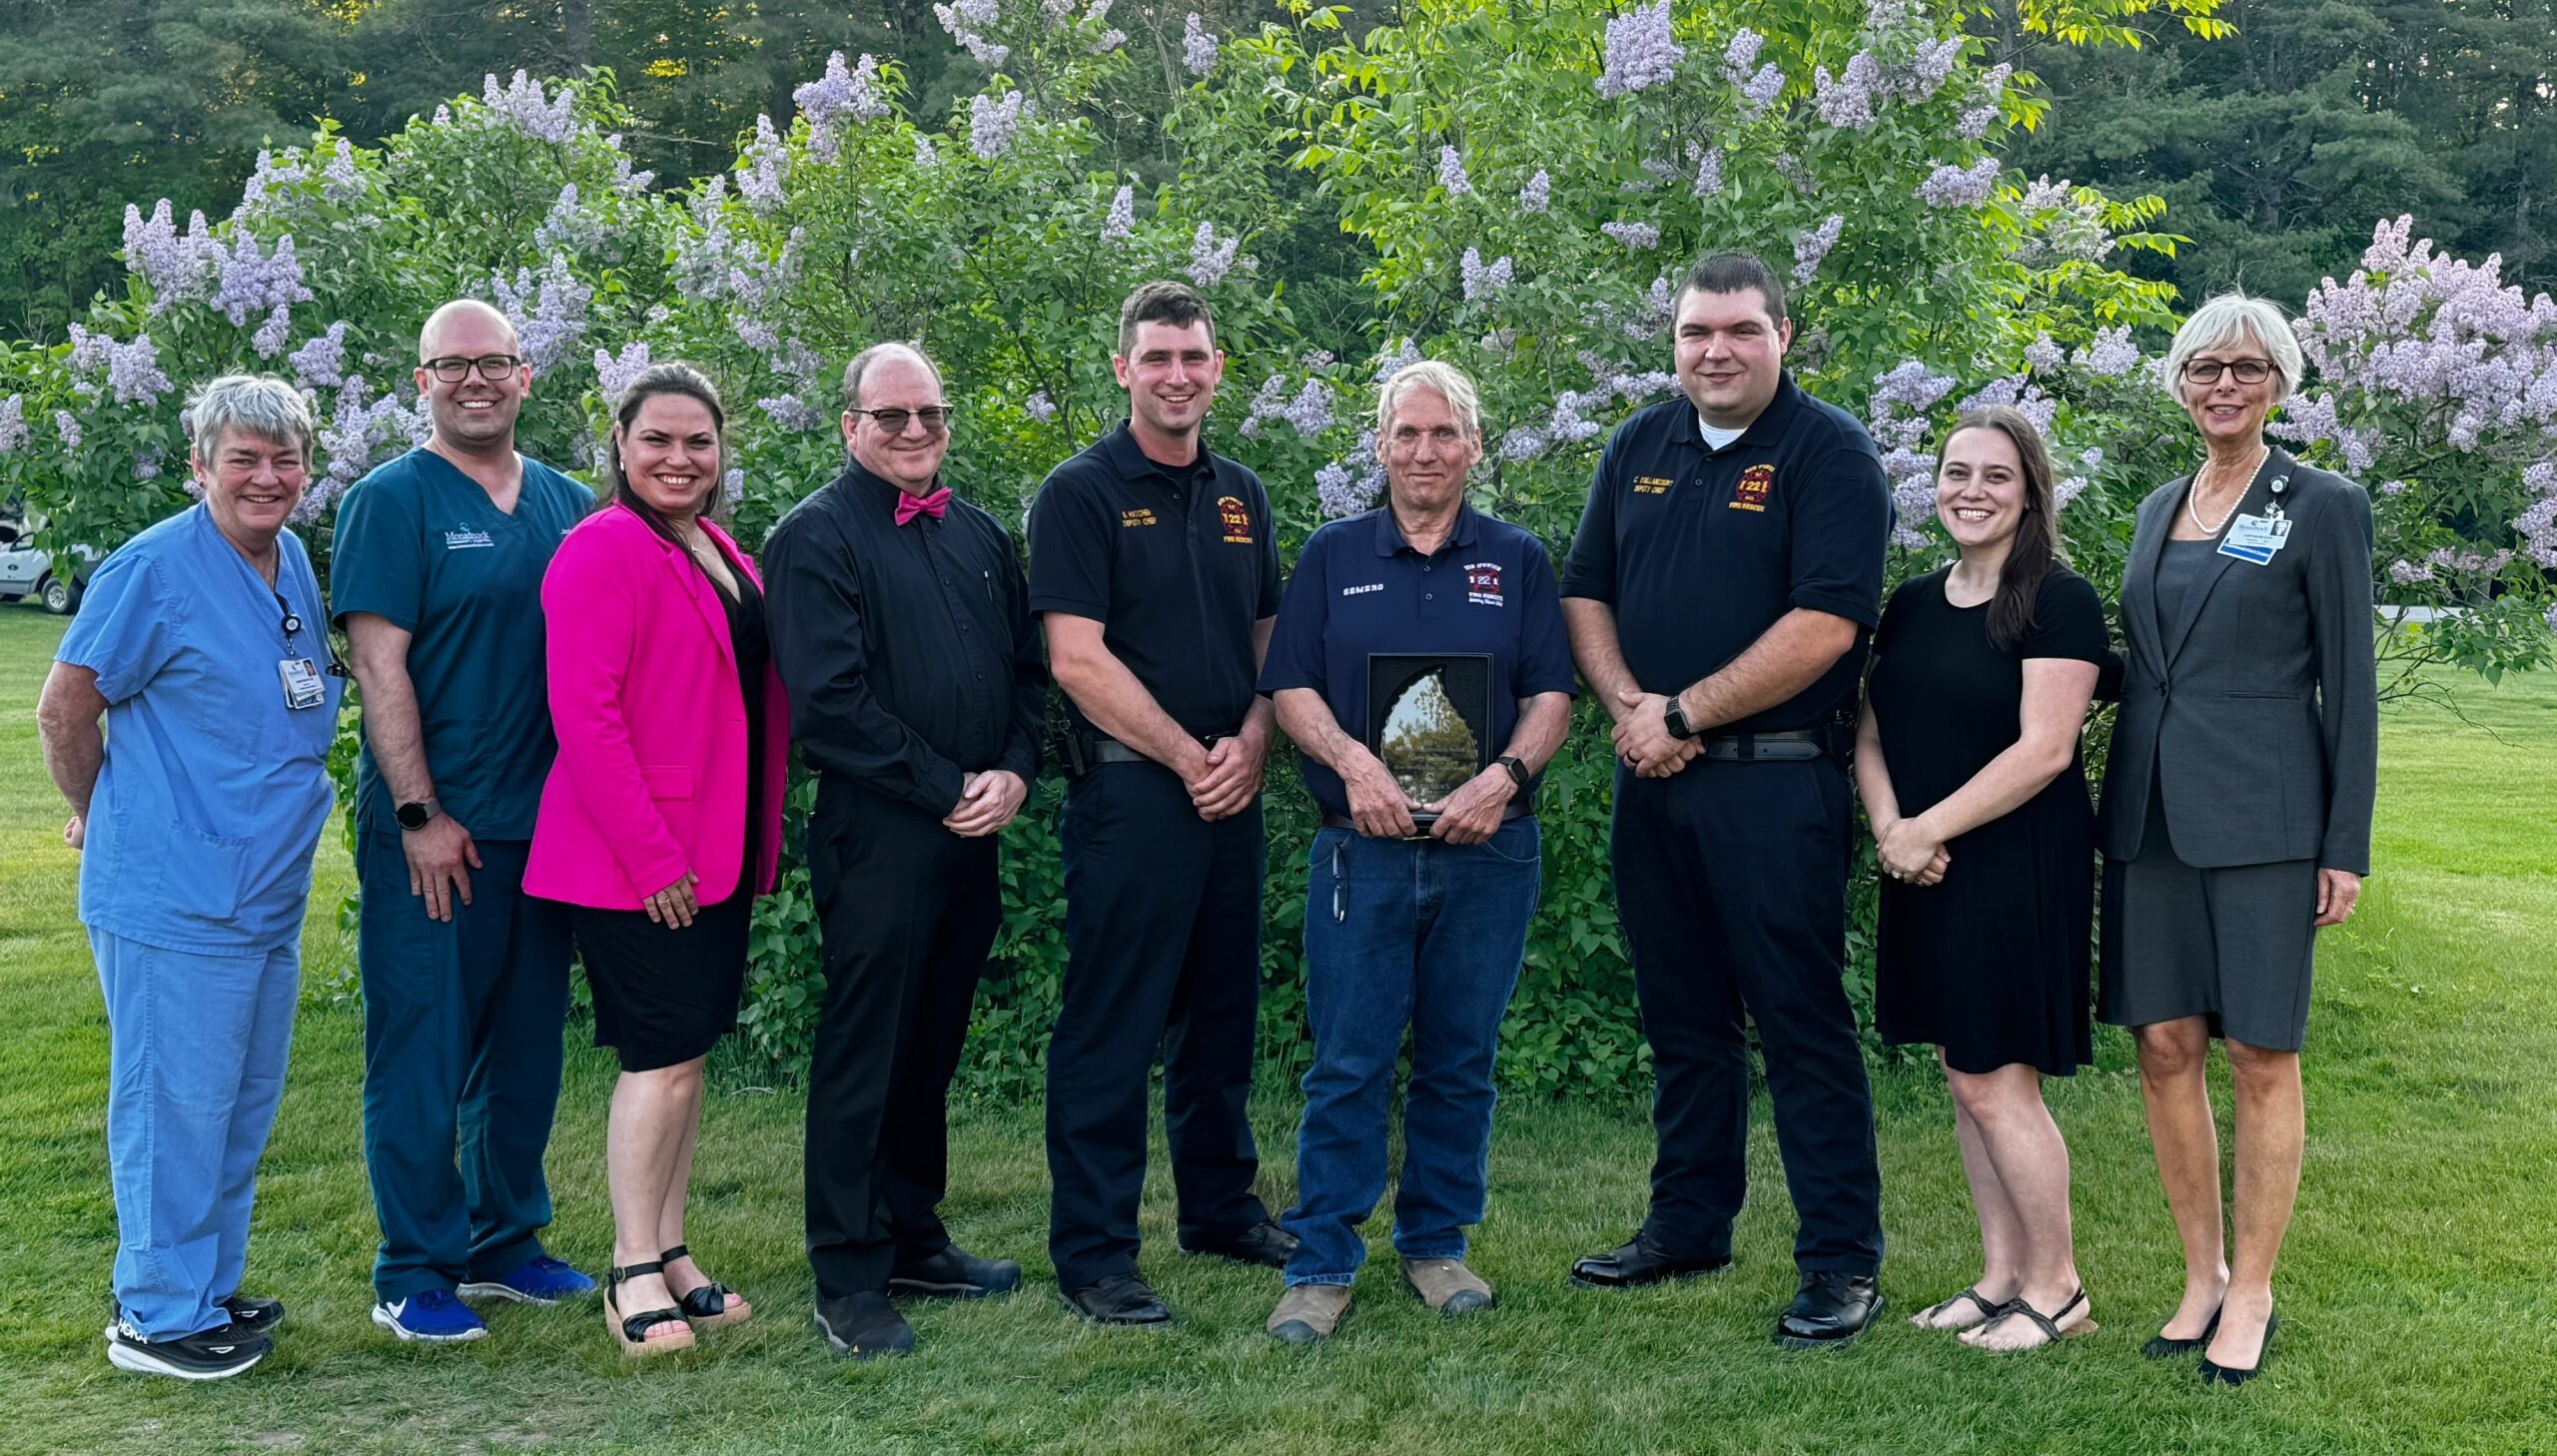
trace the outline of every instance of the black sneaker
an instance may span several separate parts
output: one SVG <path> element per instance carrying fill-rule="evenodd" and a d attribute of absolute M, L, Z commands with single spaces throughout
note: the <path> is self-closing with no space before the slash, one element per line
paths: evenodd
<path fill-rule="evenodd" d="M 1239 1231 L 1217 1239 L 1181 1246 L 1185 1254 L 1215 1256 L 1242 1263 L 1283 1269 L 1300 1240 L 1272 1219 L 1266 1218 Z"/>
<path fill-rule="evenodd" d="M 953 1244 L 923 1258 L 899 1259 L 891 1274 L 887 1290 L 894 1296 L 948 1299 L 975 1299 L 1016 1289 L 1022 1280 L 1022 1267 L 1016 1260 L 981 1258 Z"/>
<path fill-rule="evenodd" d="M 109 1363 L 123 1370 L 194 1380 L 223 1379 L 247 1370 L 272 1350 L 272 1340 L 229 1324 L 174 1339 L 147 1340 L 121 1315 L 104 1329 Z"/>
<path fill-rule="evenodd" d="M 814 1320 L 835 1354 L 846 1359 L 865 1359 L 912 1352 L 916 1342 L 915 1332 L 883 1292 L 866 1292 L 831 1298 L 819 1298 Z"/>
<path fill-rule="evenodd" d="M 234 1330 L 251 1335 L 266 1335 L 282 1323 L 287 1310 L 280 1300 L 236 1293 L 217 1302 L 229 1315 Z"/>

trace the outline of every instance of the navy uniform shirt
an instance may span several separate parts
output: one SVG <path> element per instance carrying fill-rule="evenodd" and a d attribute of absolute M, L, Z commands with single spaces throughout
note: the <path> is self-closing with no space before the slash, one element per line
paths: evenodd
<path fill-rule="evenodd" d="M 1132 672 L 1161 708 L 1187 731 L 1203 737 L 1238 732 L 1254 703 L 1257 669 L 1252 629 L 1278 610 L 1281 578 L 1267 493 L 1252 469 L 1203 448 L 1189 467 L 1164 466 L 1146 456 L 1125 423 L 1050 472 L 1029 514 L 1031 609 L 1103 621 L 1105 646 Z M 1069 696 L 1069 710 L 1079 729 L 1091 726 Z"/>
<path fill-rule="evenodd" d="M 1487 653 L 1492 657 L 1492 753 L 1501 753 L 1515 731 L 1520 701 L 1545 692 L 1576 692 L 1576 680 L 1551 561 L 1536 535 L 1466 506 L 1439 550 L 1425 557 L 1406 543 L 1388 507 L 1325 524 L 1305 544 L 1280 606 L 1259 688 L 1265 693 L 1307 687 L 1320 693 L 1344 733 L 1363 742 L 1367 716 L 1367 658 L 1372 653 Z M 1300 753 L 1302 781 L 1316 800 L 1335 815 L 1350 812 L 1342 781 L 1333 770 Z"/>
<path fill-rule="evenodd" d="M 944 817 L 958 806 L 965 774 L 1001 769 L 1035 780 L 1046 677 L 1017 554 L 1003 527 L 985 511 L 953 493 L 943 519 L 921 514 L 897 525 L 898 487 L 855 462 L 832 483 L 803 499 L 769 532 L 762 555 L 767 617 L 776 665 L 790 702 L 793 737 L 807 763 Z"/>
<path fill-rule="evenodd" d="M 1894 514 L 1876 447 L 1853 415 L 1803 392 L 1787 371 L 1770 403 L 1732 444 L 1714 450 L 1702 436 L 1695 406 L 1683 395 L 1636 412 L 1613 433 L 1602 454 L 1561 578 L 1561 594 L 1610 604 L 1626 664 L 1644 692 L 1674 694 L 1730 663 L 1791 608 L 1806 608 L 1846 618 L 1861 627 L 1853 647 L 1802 694 L 1712 732 L 1792 731 L 1819 726 L 1854 704 L 1870 631 L 1879 620 L 1886 548 Z"/>
<path fill-rule="evenodd" d="M 416 692 L 426 763 L 439 809 L 481 840 L 529 840 L 555 746 L 548 707 L 541 581 L 561 539 L 595 504 L 589 488 L 534 460 L 521 459 L 521 488 L 512 512 L 497 511 L 484 488 L 439 454 L 421 446 L 373 470 L 350 489 L 337 510 L 331 570 L 332 612 L 341 621 L 351 613 L 373 613 L 412 634 L 406 666 Z M 396 829 L 395 805 L 368 738 L 358 760 L 357 823 L 362 830 Z"/>

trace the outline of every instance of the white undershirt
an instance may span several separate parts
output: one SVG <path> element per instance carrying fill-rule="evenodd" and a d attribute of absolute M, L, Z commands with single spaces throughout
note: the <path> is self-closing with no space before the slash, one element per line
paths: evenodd
<path fill-rule="evenodd" d="M 1698 417 L 1698 426 L 1701 434 L 1712 450 L 1725 448 L 1745 433 L 1747 426 L 1727 428 L 1717 427 L 1705 421 L 1700 413 Z"/>

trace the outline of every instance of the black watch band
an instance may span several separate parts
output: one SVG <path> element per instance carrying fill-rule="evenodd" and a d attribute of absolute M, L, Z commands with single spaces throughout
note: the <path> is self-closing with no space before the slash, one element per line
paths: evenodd
<path fill-rule="evenodd" d="M 1532 778 L 1519 758 L 1513 755 L 1501 755 L 1493 761 L 1503 767 L 1519 791 L 1524 793 L 1528 788 Z"/>
<path fill-rule="evenodd" d="M 1682 696 L 1672 695 L 1664 708 L 1664 726 L 1672 737 L 1682 741 L 1690 740 L 1697 736 L 1697 730 L 1690 726 L 1684 711 Z"/>
<path fill-rule="evenodd" d="M 424 829 L 437 814 L 437 806 L 431 797 L 426 800 L 401 803 L 396 807 L 395 817 L 401 828 L 412 831 Z"/>

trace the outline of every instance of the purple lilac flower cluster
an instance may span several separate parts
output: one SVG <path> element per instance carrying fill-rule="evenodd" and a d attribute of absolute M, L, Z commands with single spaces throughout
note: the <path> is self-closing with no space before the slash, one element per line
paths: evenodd
<path fill-rule="evenodd" d="M 2060 368 L 2067 361 L 2066 351 L 2045 332 L 2038 334 L 2036 340 L 2023 351 L 2023 359 L 2028 367 L 2037 372 L 2049 372 Z"/>
<path fill-rule="evenodd" d="M 307 391 L 341 386 L 345 378 L 346 361 L 345 343 L 350 325 L 343 320 L 331 324 L 325 332 L 312 338 L 288 357 L 287 364 L 293 370 L 299 386 Z"/>
<path fill-rule="evenodd" d="M 1598 231 L 1629 250 L 1646 251 L 1658 247 L 1661 232 L 1657 226 L 1648 223 L 1619 221 L 1601 224 Z"/>
<path fill-rule="evenodd" d="M 291 314 L 288 306 L 277 305 L 251 338 L 252 349 L 263 359 L 272 359 L 283 352 L 291 337 Z"/>
<path fill-rule="evenodd" d="M 809 151 L 818 161 L 831 163 L 839 156 L 843 135 L 850 127 L 886 116 L 890 109 L 880 91 L 880 68 L 875 56 L 865 53 L 849 68 L 841 51 L 831 52 L 822 77 L 793 89 L 792 101 L 809 123 Z"/>
<path fill-rule="evenodd" d="M 1701 199 L 1716 197 L 1722 192 L 1724 184 L 1724 165 L 1722 152 L 1718 145 L 1711 143 L 1698 144 L 1690 143 L 1689 153 L 1697 168 L 1691 187 L 1692 195 Z"/>
<path fill-rule="evenodd" d="M 572 89 L 563 83 L 555 98 L 548 96 L 542 84 L 529 78 L 524 70 L 517 69 L 502 90 L 493 74 L 484 76 L 482 100 L 492 122 L 538 141 L 565 144 L 576 132 Z"/>
<path fill-rule="evenodd" d="M 1797 286 L 1809 284 L 1828 254 L 1833 250 L 1843 231 L 1844 215 L 1832 214 L 1825 218 L 1819 227 L 1797 235 L 1794 246 L 1795 260 L 1792 277 Z"/>
<path fill-rule="evenodd" d="M 84 435 L 80 422 L 69 410 L 57 409 L 54 414 L 54 424 L 62 449 L 67 452 L 76 451 L 82 447 Z"/>
<path fill-rule="evenodd" d="M 23 446 L 31 434 L 24 415 L 25 400 L 22 393 L 12 393 L 4 399 L 0 399 L 0 453 L 5 453 Z"/>
<path fill-rule="evenodd" d="M 257 236 L 243 228 L 236 231 L 230 249 L 214 249 L 220 273 L 209 305 L 239 328 L 280 306 L 312 301 L 315 297 L 306 286 L 291 235 L 279 238 L 271 252 L 262 251 Z"/>
<path fill-rule="evenodd" d="M 1043 423 L 1050 422 L 1056 417 L 1059 407 L 1045 389 L 1035 391 L 1023 401 L 1023 411 L 1036 421 Z"/>
<path fill-rule="evenodd" d="M 1957 385 L 1955 377 L 1933 371 L 1922 362 L 1913 360 L 1902 363 L 1876 380 L 1869 395 L 1867 427 L 1879 449 L 1896 510 L 1895 543 L 1909 548 L 1925 544 L 1924 526 L 1932 518 L 1934 506 L 1934 459 L 1924 451 L 1932 426 L 1928 413 Z"/>
<path fill-rule="evenodd" d="M 74 323 L 67 330 L 72 347 L 67 364 L 74 373 L 88 373 L 103 368 L 115 403 L 151 406 L 173 388 L 170 378 L 159 366 L 157 348 L 147 333 L 138 333 L 132 341 L 120 343 L 106 334 L 93 333 Z"/>
<path fill-rule="evenodd" d="M 1847 62 L 1840 75 L 1833 77 L 1825 65 L 1815 70 L 1815 108 L 1825 124 L 1842 129 L 1865 130 L 1876 123 L 1875 103 L 1877 92 L 1885 89 L 1886 83 L 1880 64 L 1869 51 L 1859 51 Z"/>
<path fill-rule="evenodd" d="M 361 201 L 370 189 L 370 184 L 357 162 L 353 146 L 343 138 L 331 138 L 328 145 L 328 159 L 321 171 L 322 194 L 329 201 L 345 204 Z"/>
<path fill-rule="evenodd" d="M 2132 341 L 2131 325 L 2099 329 L 2092 342 L 2075 351 L 2073 363 L 2101 377 L 2120 377 L 2132 371 L 2142 363 L 2143 355 Z"/>
<path fill-rule="evenodd" d="M 593 360 L 598 378 L 598 389 L 608 408 L 613 406 L 636 378 L 651 365 L 650 346 L 645 341 L 633 341 L 622 348 L 617 355 L 600 348 L 594 351 Z"/>
<path fill-rule="evenodd" d="M 558 252 L 581 254 L 601 243 L 608 231 L 602 217 L 585 208 L 577 184 L 565 183 L 532 237 L 535 247 L 545 253 Z"/>
<path fill-rule="evenodd" d="M 1915 197 L 1933 207 L 1946 209 L 1982 207 L 1994 193 L 2001 169 L 1997 157 L 1985 156 L 1967 168 L 1940 163 L 1915 190 Z"/>
<path fill-rule="evenodd" d="M 2557 568 L 2557 463 L 2542 461 L 2528 466 L 2523 473 L 2523 484 L 2538 497 L 2512 524 L 2520 539 L 2523 550 L 2542 568 Z"/>
<path fill-rule="evenodd" d="M 2104 222 L 2101 204 L 2092 193 L 2083 193 L 2065 179 L 2055 184 L 2045 175 L 2027 186 L 2016 208 L 2030 229 L 2016 252 L 2021 261 L 2037 265 L 2058 261 L 2102 261 L 2114 251 L 2117 243 Z"/>
<path fill-rule="evenodd" d="M 1104 241 L 1116 243 L 1123 242 L 1134 235 L 1135 217 L 1133 185 L 1122 185 L 1117 190 L 1109 207 L 1100 236 Z"/>
<path fill-rule="evenodd" d="M 757 398 L 756 404 L 780 428 L 793 431 L 808 431 L 817 429 L 826 423 L 825 416 L 795 393 L 785 393 Z"/>
<path fill-rule="evenodd" d="M 1522 213 L 1534 215 L 1546 213 L 1550 207 L 1552 183 L 1548 172 L 1540 168 L 1528 181 L 1518 194 L 1518 203 Z"/>
<path fill-rule="evenodd" d="M 303 183 L 309 177 L 307 167 L 292 161 L 279 162 L 270 151 L 261 149 L 252 174 L 244 186 L 243 199 L 232 215 L 233 223 L 242 223 L 271 208 L 271 191 Z"/>
<path fill-rule="evenodd" d="M 1675 39 L 1669 0 L 1659 0 L 1656 4 L 1636 8 L 1608 20 L 1604 35 L 1603 70 L 1595 85 L 1601 97 L 1615 99 L 1670 82 L 1687 52 Z"/>
<path fill-rule="evenodd" d="M 789 162 L 788 150 L 768 114 L 759 114 L 756 119 L 756 138 L 744 148 L 735 167 L 737 193 L 757 214 L 768 214 L 780 206 L 784 198 Z"/>
<path fill-rule="evenodd" d="M 1185 18 L 1182 51 L 1184 67 L 1196 76 L 1205 77 L 1213 70 L 1218 56 L 1220 43 L 1216 35 L 1207 30 L 1199 14 L 1192 12 Z"/>
<path fill-rule="evenodd" d="M 1234 266 L 1240 238 L 1234 237 L 1218 242 L 1212 223 L 1203 221 L 1199 224 L 1194 237 L 1190 263 L 1187 270 L 1196 285 L 1203 289 L 1216 287 Z"/>
<path fill-rule="evenodd" d="M 1485 301 L 1509 286 L 1513 279 L 1513 260 L 1505 255 L 1488 264 L 1484 263 L 1477 248 L 1468 246 L 1460 259 L 1460 279 L 1463 298 L 1469 302 Z"/>
<path fill-rule="evenodd" d="M 319 510 L 372 466 L 383 445 L 423 443 L 432 425 L 423 400 L 414 408 L 403 404 L 394 392 L 372 399 L 363 374 L 347 376 L 328 416 L 318 427 L 317 447 L 329 461 L 324 480 L 315 480 L 296 513 L 297 519 L 316 519 Z"/>
<path fill-rule="evenodd" d="M 1461 155 L 1455 146 L 1442 145 L 1439 152 L 1438 165 L 1438 183 L 1450 197 L 1466 196 L 1474 192 Z"/>
<path fill-rule="evenodd" d="M 999 0 L 955 0 L 955 4 L 933 4 L 933 11 L 940 24 L 979 64 L 989 70 L 1000 70 L 1011 53 L 1009 46 L 988 41 L 982 32 L 998 23 L 1000 16 Z"/>
<path fill-rule="evenodd" d="M 1380 386 L 1405 367 L 1423 362 L 1423 357 L 1412 338 L 1406 336 L 1399 339 L 1392 349 L 1379 355 L 1372 380 Z"/>
<path fill-rule="evenodd" d="M 184 234 L 174 226 L 172 202 L 162 198 L 147 220 L 133 204 L 126 207 L 123 234 L 123 249 L 127 268 L 142 279 L 152 292 L 151 313 L 159 314 L 178 302 L 200 300 L 208 294 L 219 266 L 220 243 L 213 238 L 203 212 L 192 212 Z"/>
<path fill-rule="evenodd" d="M 537 373 L 560 362 L 588 329 L 587 313 L 595 291 L 577 279 L 564 255 L 553 252 L 539 275 L 519 268 L 510 281 L 502 271 L 491 273 L 490 286 L 496 305 L 513 327 L 524 359 Z"/>
<path fill-rule="evenodd" d="M 1958 120 L 1957 134 L 1965 140 L 1979 140 L 2003 117 L 2003 99 L 2007 83 L 2012 74 L 2012 64 L 1999 63 L 1980 77 L 1983 99 L 1980 104 L 1964 112 Z"/>
<path fill-rule="evenodd" d="M 990 162 L 1001 157 L 1011 148 L 1019 125 L 1024 103 L 1023 94 L 1018 90 L 1009 90 L 999 101 L 982 94 L 971 98 L 969 144 L 971 152 L 980 160 Z"/>
<path fill-rule="evenodd" d="M 1997 378 L 1957 403 L 1956 410 L 1962 414 L 1997 405 L 2013 406 L 2027 416 L 2037 430 L 2048 438 L 2052 433 L 2059 400 L 2044 393 L 2026 372 L 2019 372 Z"/>
<path fill-rule="evenodd" d="M 778 303 L 797 283 L 805 237 L 805 227 L 793 227 L 777 257 L 766 257 L 759 246 L 743 248 L 731 259 L 727 271 L 727 293 L 742 310 L 763 311 Z"/>

